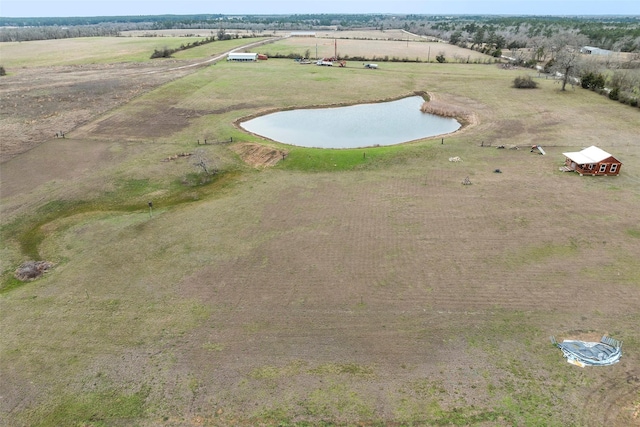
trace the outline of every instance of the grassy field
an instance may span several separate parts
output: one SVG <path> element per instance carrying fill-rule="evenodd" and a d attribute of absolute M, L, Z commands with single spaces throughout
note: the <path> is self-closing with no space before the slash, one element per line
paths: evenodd
<path fill-rule="evenodd" d="M 0 44 L 0 51 L 2 55 L 2 65 L 10 72 L 16 68 L 74 65 L 109 64 L 124 62 L 147 62 L 154 51 L 166 48 L 175 49 L 187 44 L 202 40 L 210 35 L 202 37 L 95 37 L 25 42 L 9 42 Z M 205 58 L 209 55 L 217 54 L 258 39 L 239 39 L 212 43 L 178 52 L 174 56 L 179 59 Z"/>
<path fill-rule="evenodd" d="M 640 262 L 640 152 L 638 111 L 579 88 L 563 92 L 554 80 L 538 79 L 538 90 L 512 89 L 513 78 L 531 71 L 503 69 L 496 65 L 383 63 L 377 71 L 348 63 L 346 68 L 319 67 L 272 59 L 248 64 L 220 62 L 178 76 L 74 127 L 64 139 L 51 139 L 2 164 L 2 224 L 0 312 L 3 334 L 0 350 L 0 423 L 10 426 L 447 425 L 561 426 L 640 425 Z M 322 150 L 286 146 L 243 133 L 234 123 L 249 116 L 285 108 L 351 104 L 397 98 L 418 92 L 471 113 L 474 119 L 458 133 L 397 146 L 347 150 Z M 583 369 L 567 364 L 548 337 L 599 340 L 605 333 L 625 342 L 622 361 L 612 367 Z M 565 152 L 594 144 L 623 160 L 619 177 L 586 177 L 558 172 Z M 273 168 L 252 168 L 232 148 L 252 142 L 289 153 Z M 12 277 L 19 263 L 34 258 L 52 261 L 56 268 L 35 281 L 22 283 Z M 142 55 L 105 39 L 93 39 L 93 49 L 115 62 Z M 203 177 L 191 156 L 166 160 L 180 153 L 200 154 L 221 169 L 214 177 Z M 6 60 L 24 64 L 41 47 L 28 43 Z M 68 64 L 93 62 L 79 48 Z M 375 44 L 381 55 L 393 56 L 398 42 L 387 42 L 388 50 Z M 352 55 L 369 42 L 362 40 L 341 53 Z M 545 146 L 546 156 L 529 153 L 532 144 Z M 235 142 L 197 145 L 196 140 L 225 141 L 232 137 Z M 287 51 L 291 39 L 267 47 Z M 520 150 L 498 150 L 501 144 L 519 146 Z M 43 59 L 29 67 L 56 65 Z M 196 48 L 183 63 L 197 60 Z M 213 54 L 200 46 L 203 60 Z M 24 108 L 22 120 L 34 120 Z M 147 38 L 127 41 L 146 45 Z"/>
<path fill-rule="evenodd" d="M 292 54 L 304 56 L 308 50 L 312 58 L 333 57 L 336 50 L 339 58 L 360 57 L 375 61 L 436 62 L 436 55 L 443 55 L 448 62 L 467 63 L 487 63 L 494 62 L 495 58 L 484 54 L 445 43 L 431 42 L 412 36 L 405 36 L 403 41 L 400 34 L 397 39 L 381 39 L 363 40 L 356 37 L 365 37 L 357 33 L 352 35 L 341 32 L 332 38 L 329 34 L 319 34 L 323 37 L 314 38 L 292 37 L 273 45 L 269 45 L 264 48 L 265 53 L 273 55 L 287 55 Z M 378 33 L 373 33 L 373 37 L 378 37 Z"/>

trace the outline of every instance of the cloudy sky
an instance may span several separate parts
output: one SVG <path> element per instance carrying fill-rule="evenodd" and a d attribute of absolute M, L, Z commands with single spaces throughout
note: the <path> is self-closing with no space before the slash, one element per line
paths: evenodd
<path fill-rule="evenodd" d="M 512 0 L 318 0 L 119 0 L 0 0 L 0 16 L 9 17 L 107 16 L 126 15 L 191 14 L 273 14 L 336 13 L 462 14 L 569 15 L 640 15 L 640 0 L 534 0 L 528 1 Z"/>

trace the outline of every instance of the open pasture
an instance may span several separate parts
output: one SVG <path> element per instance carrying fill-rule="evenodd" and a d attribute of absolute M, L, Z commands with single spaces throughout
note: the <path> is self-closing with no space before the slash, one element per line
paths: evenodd
<path fill-rule="evenodd" d="M 504 70 L 494 65 L 385 63 L 377 70 L 364 70 L 360 64 L 329 68 L 272 59 L 248 64 L 219 62 L 161 82 L 109 111 L 97 111 L 62 139 L 50 139 L 2 164 L 2 244 L 0 421 L 5 425 L 136 425 L 148 426 L 309 425 L 532 425 L 625 426 L 640 424 L 640 311 L 640 152 L 638 111 L 584 90 L 561 92 L 555 81 L 539 79 L 540 89 L 527 91 L 511 88 L 512 79 L 528 70 Z M 244 133 L 233 124 L 244 117 L 284 108 L 347 104 L 395 98 L 426 91 L 436 100 L 469 110 L 473 118 L 461 132 L 398 146 L 349 150 L 317 150 L 285 146 Z M 552 347 L 548 336 L 597 340 L 605 333 L 624 342 L 622 362 L 610 367 L 581 369 L 565 363 L 559 350 Z M 596 178 L 558 172 L 563 152 L 594 144 L 614 154 L 623 161 L 621 176 Z M 253 168 L 245 164 L 231 147 L 254 142 L 289 154 L 273 168 Z M 56 263 L 55 269 L 36 281 L 18 284 L 11 274 L 24 259 L 33 255 Z M 197 178 L 191 157 L 162 161 L 178 153 L 198 151 L 220 167 L 221 173 L 203 185 Z M 234 144 L 195 145 L 197 140 L 224 141 L 233 136 Z M 531 144 L 542 144 L 548 155 L 529 153 Z M 520 150 L 496 149 L 502 145 L 519 145 Z"/>
<path fill-rule="evenodd" d="M 93 64 L 110 64 L 122 62 L 147 62 L 155 49 L 170 48 L 176 48 L 183 44 L 202 40 L 204 37 L 170 37 L 156 38 L 140 37 L 136 38 L 128 37 L 103 37 L 98 40 L 91 37 L 85 38 L 74 38 L 59 40 L 48 40 L 25 42 L 8 42 L 1 45 L 3 65 L 10 70 L 21 67 L 28 68 L 48 66 L 82 65 Z"/>
<path fill-rule="evenodd" d="M 361 34 L 356 32 L 341 31 L 333 33 L 319 32 L 315 38 L 301 37 L 289 37 L 274 44 L 265 46 L 265 51 L 283 54 L 295 53 L 303 56 L 308 49 L 312 58 L 316 58 L 316 47 L 318 58 L 333 57 L 336 43 L 339 58 L 352 57 L 362 57 L 377 61 L 388 60 L 400 60 L 428 62 L 436 62 L 436 56 L 442 54 L 448 62 L 464 62 L 479 63 L 494 62 L 495 58 L 475 51 L 460 48 L 447 43 L 433 42 L 411 35 L 403 33 L 389 39 L 382 38 L 374 31 L 371 35 L 372 39 L 366 39 L 366 33 Z"/>
<path fill-rule="evenodd" d="M 209 59 L 255 39 L 233 40 L 211 43 L 175 53 L 173 58 L 149 60 L 154 50 L 169 47 L 174 48 L 188 42 L 203 39 L 178 37 L 157 39 L 112 37 L 56 40 L 15 43 L 2 43 L 0 47 L 3 63 L 9 74 L 0 80 L 1 111 L 0 122 L 3 132 L 2 144 L 0 148 L 0 161 L 5 161 L 50 139 L 57 133 L 67 132 L 120 105 L 162 84 L 190 73 L 194 69 L 187 66 Z"/>

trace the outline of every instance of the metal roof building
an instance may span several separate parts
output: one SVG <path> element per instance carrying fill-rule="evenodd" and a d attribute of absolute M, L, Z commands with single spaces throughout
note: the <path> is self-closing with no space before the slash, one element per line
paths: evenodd
<path fill-rule="evenodd" d="M 584 54 L 599 55 L 611 55 L 613 52 L 609 50 L 599 48 L 590 46 L 585 46 L 580 49 L 580 52 Z"/>
<path fill-rule="evenodd" d="M 258 53 L 250 53 L 236 52 L 232 52 L 228 54 L 227 60 L 230 61 L 237 61 L 242 62 L 257 61 L 258 59 Z"/>
<path fill-rule="evenodd" d="M 622 163 L 609 153 L 595 146 L 591 146 L 578 152 L 567 152 L 562 154 L 566 157 L 565 166 L 562 170 L 571 171 L 575 171 L 582 175 L 586 174 L 591 175 L 618 175 L 620 171 Z"/>
<path fill-rule="evenodd" d="M 612 155 L 601 149 L 595 146 L 591 146 L 578 152 L 567 152 L 562 154 L 579 164 L 588 164 L 592 163 L 594 164 L 606 159 L 613 156 Z"/>

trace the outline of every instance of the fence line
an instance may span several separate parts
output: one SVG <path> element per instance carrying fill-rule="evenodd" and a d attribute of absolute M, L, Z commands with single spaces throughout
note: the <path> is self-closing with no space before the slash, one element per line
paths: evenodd
<path fill-rule="evenodd" d="M 204 142 L 200 143 L 202 142 L 198 139 L 197 141 L 197 145 L 204 145 L 215 144 L 232 143 L 233 141 L 233 137 L 230 137 L 230 139 L 225 141 L 218 141 L 208 142 L 207 139 L 204 139 Z"/>

